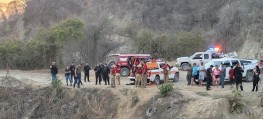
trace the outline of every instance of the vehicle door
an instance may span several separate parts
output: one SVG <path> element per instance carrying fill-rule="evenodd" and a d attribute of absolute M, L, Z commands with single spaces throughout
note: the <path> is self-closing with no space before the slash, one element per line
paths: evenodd
<path fill-rule="evenodd" d="M 203 60 L 203 54 L 201 53 L 198 53 L 194 54 L 192 57 L 191 55 L 190 62 L 192 65 L 195 63 L 199 66 L 200 65 L 202 60 Z"/>
<path fill-rule="evenodd" d="M 229 71 L 231 68 L 231 64 L 230 60 L 227 60 L 223 61 L 224 66 L 225 64 L 226 70 L 225 79 L 228 79 L 229 81 Z"/>
<path fill-rule="evenodd" d="M 203 56 L 203 60 L 202 60 L 204 63 L 205 64 L 209 62 L 211 58 L 211 54 L 210 56 L 208 53 L 204 53 Z"/>

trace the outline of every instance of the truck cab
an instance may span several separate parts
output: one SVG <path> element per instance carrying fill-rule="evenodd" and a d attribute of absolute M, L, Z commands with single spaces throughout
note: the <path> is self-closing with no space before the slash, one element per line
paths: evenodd
<path fill-rule="evenodd" d="M 110 61 L 108 61 L 108 65 L 110 68 L 112 64 L 117 64 L 120 68 L 121 66 L 121 75 L 124 76 L 129 76 L 132 66 L 130 63 L 132 57 L 139 60 L 140 61 L 148 61 L 152 58 L 150 54 L 110 54 L 109 57 Z"/>
<path fill-rule="evenodd" d="M 238 56 L 236 52 L 235 51 L 233 52 L 227 53 L 225 54 L 222 52 L 217 48 L 214 49 L 210 49 L 205 52 L 197 52 L 192 55 L 193 56 L 187 57 L 181 57 L 177 58 L 176 66 L 179 67 L 181 67 L 182 70 L 187 70 L 189 68 L 189 64 L 193 65 L 195 63 L 198 65 L 200 65 L 202 61 L 205 64 L 213 59 L 218 59 L 226 57 L 233 58 Z"/>
<path fill-rule="evenodd" d="M 192 55 L 193 56 L 187 57 L 183 57 L 177 58 L 177 62 L 176 65 L 177 67 L 181 67 L 183 71 L 184 70 L 187 70 L 189 66 L 189 64 L 193 65 L 195 62 L 198 66 L 199 64 L 200 66 L 201 62 L 204 62 L 204 64 L 208 62 L 212 59 L 212 54 L 209 52 L 197 52 Z"/>

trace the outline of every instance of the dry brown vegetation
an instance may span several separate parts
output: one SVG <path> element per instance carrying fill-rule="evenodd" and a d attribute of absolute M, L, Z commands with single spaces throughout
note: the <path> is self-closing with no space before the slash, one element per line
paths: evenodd
<path fill-rule="evenodd" d="M 168 93 L 167 97 L 163 97 L 154 91 L 156 87 L 149 87 L 145 89 L 120 88 L 116 89 L 87 87 L 79 89 L 75 89 L 67 87 L 51 87 L 53 86 L 36 87 L 32 85 L 29 85 L 23 81 L 10 77 L 0 77 L 1 81 L 0 92 L 0 118 L 6 119 L 27 118 L 64 118 L 68 119 L 75 118 L 84 119 L 88 118 L 105 119 L 110 119 L 117 118 L 121 119 L 125 118 L 152 119 L 166 118 L 195 119 L 208 119 L 212 118 L 219 119 L 225 118 L 226 119 L 244 119 L 261 118 L 262 114 L 262 109 L 260 99 L 256 94 L 252 94 L 248 92 L 238 92 L 228 93 L 217 90 L 216 93 L 210 92 L 198 92 L 183 90 L 178 87 L 177 83 L 175 83 L 175 90 Z M 242 103 L 243 107 L 242 108 L 235 106 L 235 103 L 240 104 Z M 235 113 L 231 113 L 237 109 L 241 112 Z M 194 89 L 201 90 L 196 88 Z"/>

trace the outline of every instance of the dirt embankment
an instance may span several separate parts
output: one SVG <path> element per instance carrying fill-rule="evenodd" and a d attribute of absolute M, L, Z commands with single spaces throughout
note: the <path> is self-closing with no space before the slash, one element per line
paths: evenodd
<path fill-rule="evenodd" d="M 245 91 L 241 93 L 242 99 L 245 104 L 244 112 L 240 114 L 234 114 L 230 113 L 231 105 L 227 96 L 232 94 L 227 84 L 226 89 L 214 88 L 211 91 L 207 92 L 204 87 L 192 86 L 187 86 L 184 77 L 184 72 L 180 74 L 180 81 L 174 84 L 175 90 L 166 97 L 162 97 L 158 95 L 158 88 L 155 86 L 149 86 L 145 89 L 141 88 L 134 88 L 134 86 L 126 85 L 124 80 L 115 90 L 106 85 L 94 85 L 93 82 L 86 83 L 79 89 L 75 89 L 71 87 L 64 86 L 65 84 L 59 89 L 55 89 L 51 87 L 48 80 L 43 80 L 40 76 L 46 77 L 49 74 L 38 74 L 39 79 L 32 81 L 32 80 L 22 78 L 29 76 L 27 72 L 21 73 L 17 72 L 13 76 L 18 76 L 22 79 L 0 77 L 0 118 L 4 119 L 8 118 L 13 119 L 21 118 L 26 119 L 28 118 L 57 119 L 61 118 L 66 119 L 135 119 L 205 119 L 262 119 L 263 115 L 260 100 L 259 93 L 253 93 L 249 92 L 250 83 L 244 83 Z M 30 73 L 33 77 L 37 77 L 34 73 Z M 42 87 L 36 87 L 40 85 Z"/>

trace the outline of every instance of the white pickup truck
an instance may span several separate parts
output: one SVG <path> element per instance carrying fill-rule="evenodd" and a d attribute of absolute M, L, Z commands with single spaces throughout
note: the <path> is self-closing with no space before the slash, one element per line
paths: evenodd
<path fill-rule="evenodd" d="M 213 59 L 217 59 L 225 57 L 237 57 L 237 53 L 236 52 L 232 52 L 230 53 L 224 54 L 209 50 L 205 51 L 207 52 L 197 52 L 192 55 L 193 56 L 187 57 L 181 57 L 177 58 L 176 65 L 177 67 L 181 67 L 181 69 L 185 71 L 186 70 L 188 69 L 190 63 L 192 66 L 195 62 L 198 65 L 200 65 L 202 61 L 205 64 L 212 60 Z"/>
<path fill-rule="evenodd" d="M 253 70 L 258 63 L 258 60 L 239 59 L 233 58 L 222 58 L 220 59 L 214 59 L 205 64 L 205 67 L 208 68 L 211 66 L 209 65 L 214 65 L 212 66 L 218 65 L 220 69 L 221 67 L 221 63 L 223 63 L 226 67 L 226 73 L 225 80 L 229 80 L 229 71 L 231 67 L 231 66 L 235 66 L 238 62 L 239 63 L 242 65 L 244 71 L 243 75 L 242 73 L 244 79 L 249 82 L 253 81 Z"/>
<path fill-rule="evenodd" d="M 161 84 L 160 83 L 164 81 L 164 76 L 163 72 L 162 65 L 166 63 L 164 62 L 157 62 L 158 66 L 154 67 L 156 68 L 148 69 L 147 83 L 150 82 L 152 82 L 156 84 L 157 85 Z M 174 67 L 170 66 L 169 75 L 169 80 L 173 80 L 173 82 L 177 82 L 179 79 L 179 69 L 176 67 Z M 128 77 L 131 81 L 135 81 L 135 77 Z"/>

